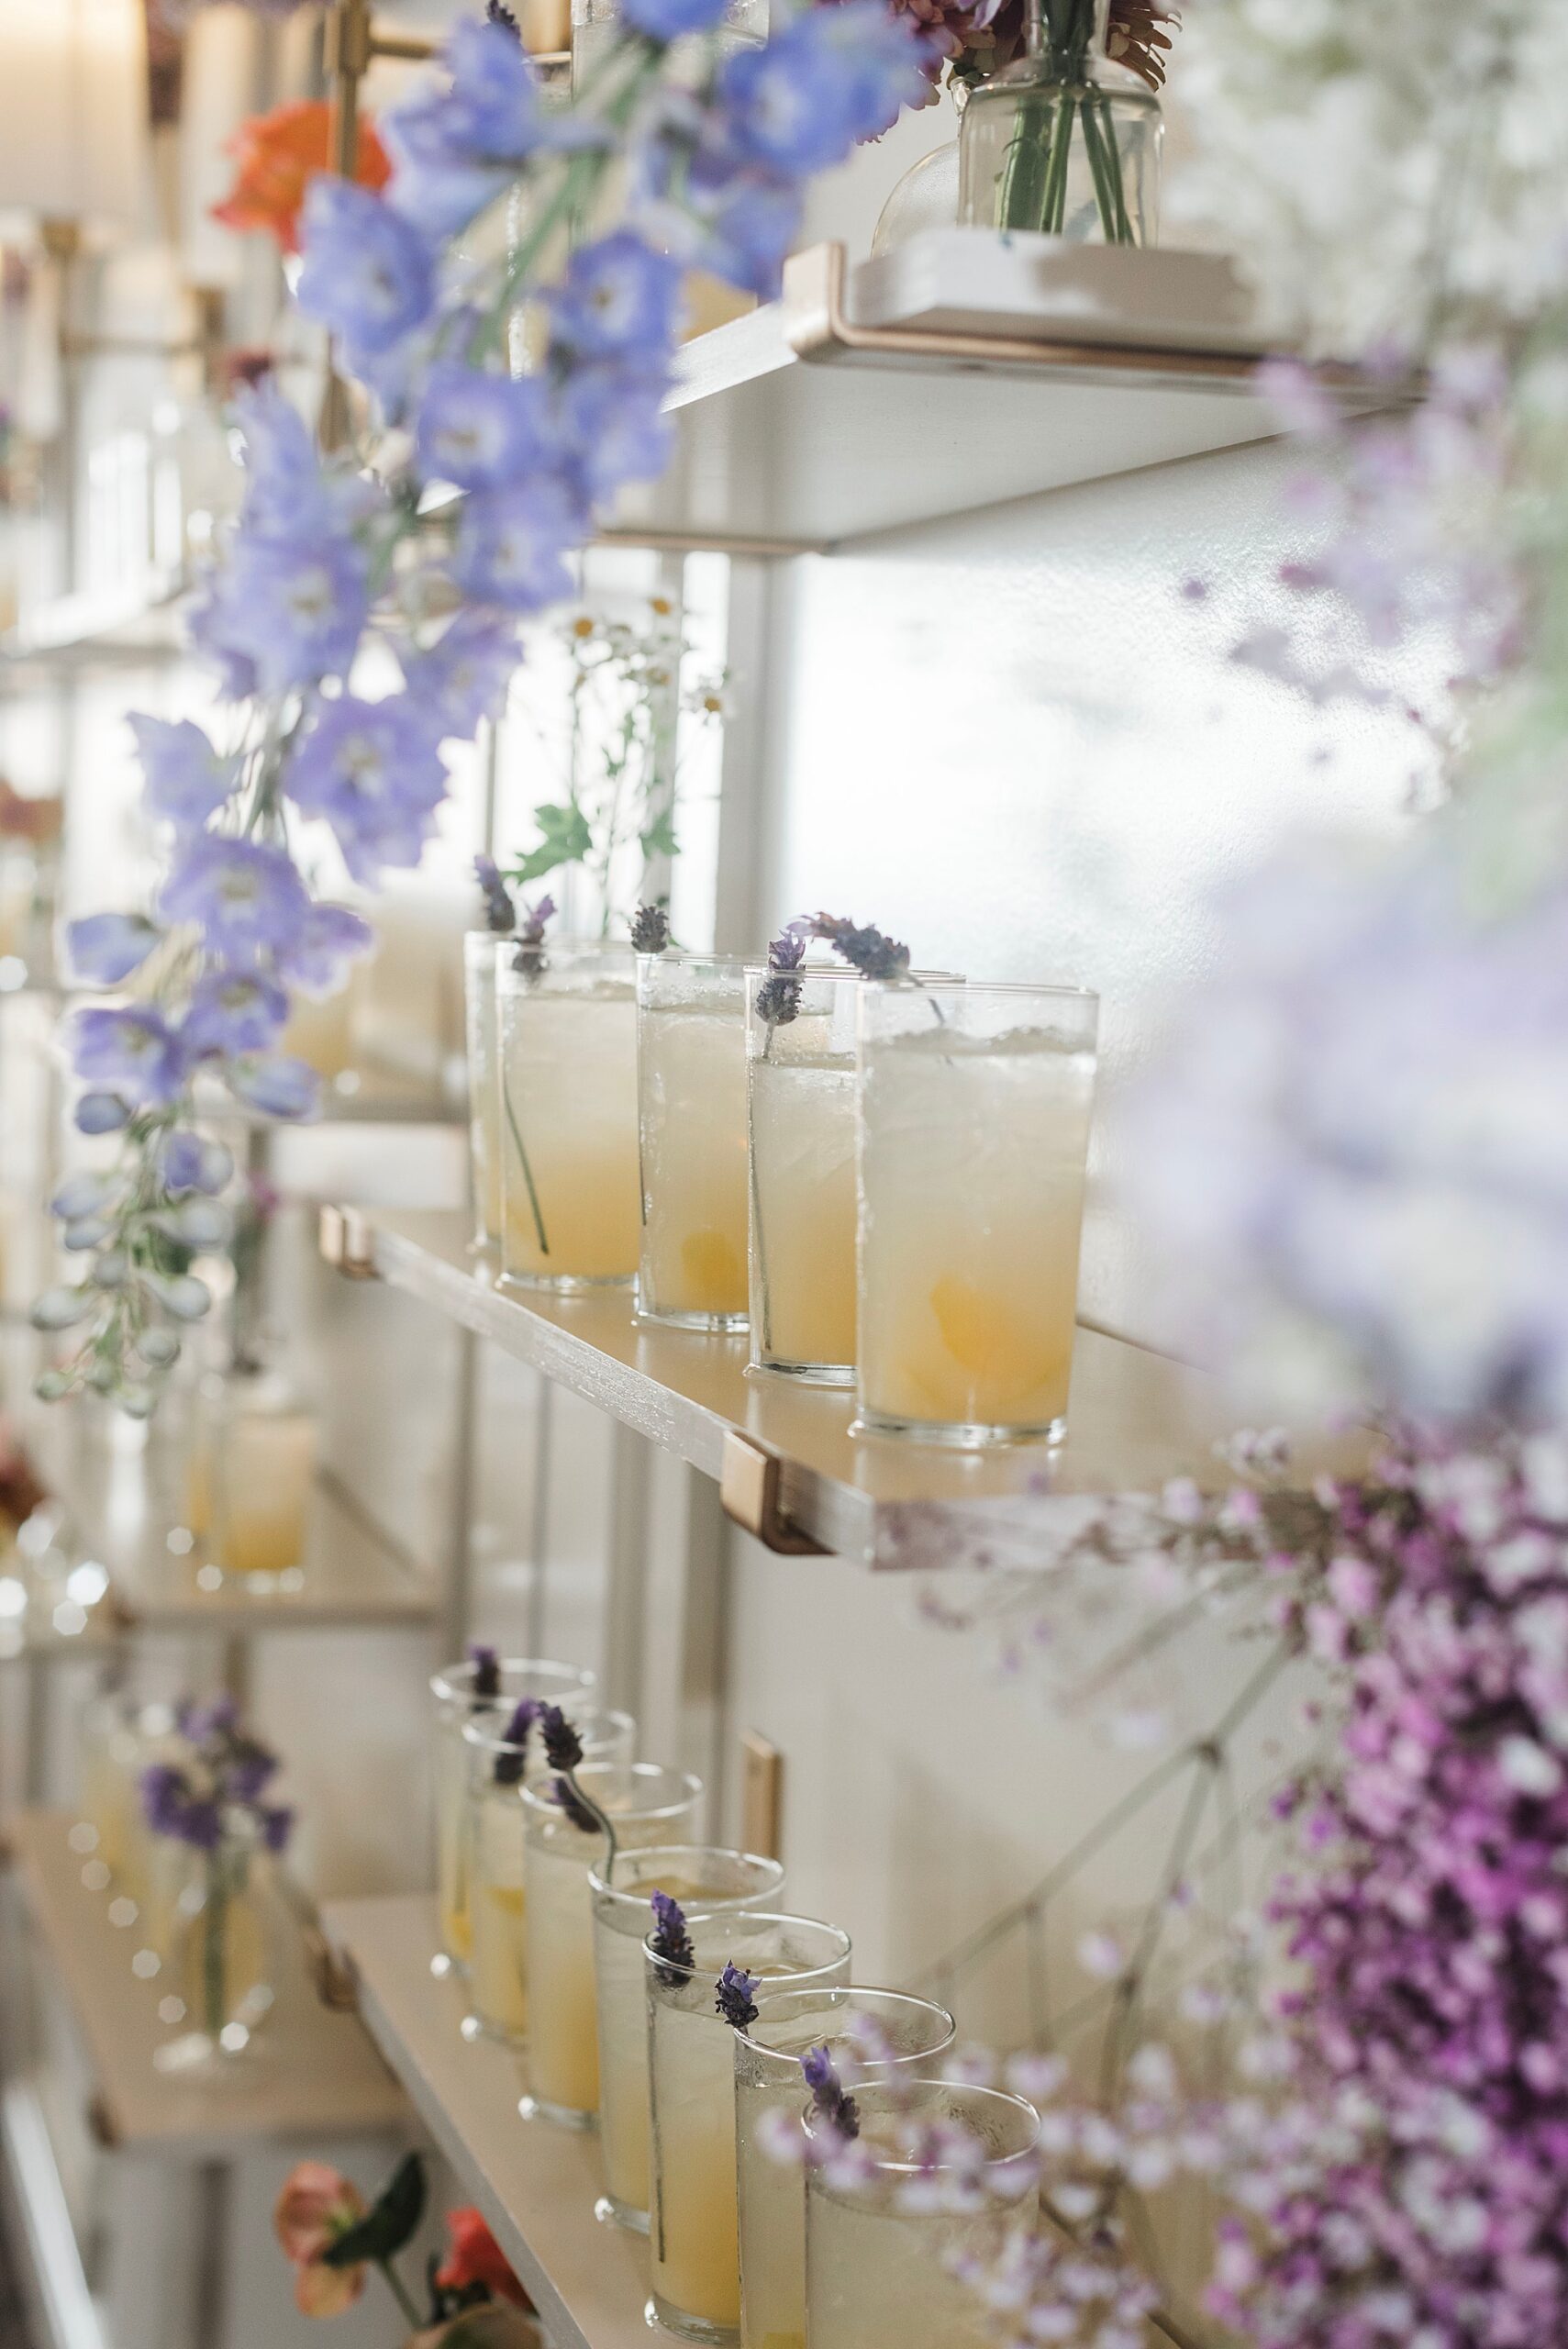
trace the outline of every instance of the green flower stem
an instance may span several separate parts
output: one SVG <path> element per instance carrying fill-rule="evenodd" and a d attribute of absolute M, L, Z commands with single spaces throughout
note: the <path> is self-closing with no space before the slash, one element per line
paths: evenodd
<path fill-rule="evenodd" d="M 504 1073 L 501 1077 L 501 1087 L 507 1122 L 517 1152 L 527 1188 L 538 1242 L 541 1254 L 548 1256 L 550 1252 L 540 1206 L 527 1150 L 517 1118 L 508 1086 Z"/>
<path fill-rule="evenodd" d="M 228 1931 L 228 1892 L 224 1858 L 221 1852 L 211 1854 L 207 1864 L 206 1898 L 203 1920 L 203 1992 L 206 2036 L 217 2043 L 225 2023 L 226 1960 Z"/>
<path fill-rule="evenodd" d="M 374 2263 L 395 2298 L 405 2319 L 416 2332 L 423 2329 L 426 2321 L 421 2316 L 389 2258 L 383 2258 Z"/>

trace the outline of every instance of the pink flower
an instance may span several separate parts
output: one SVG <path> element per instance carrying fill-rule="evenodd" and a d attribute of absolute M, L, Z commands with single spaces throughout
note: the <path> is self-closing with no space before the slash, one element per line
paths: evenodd
<path fill-rule="evenodd" d="M 353 2304 L 364 2288 L 365 2264 L 339 2268 L 327 2265 L 321 2255 L 338 2237 L 365 2214 L 365 2203 L 352 2182 L 326 2164 L 306 2161 L 295 2165 L 285 2181 L 274 2210 L 274 2226 L 281 2246 L 295 2268 L 295 2302 L 303 2313 L 313 2318 L 332 2318 Z"/>

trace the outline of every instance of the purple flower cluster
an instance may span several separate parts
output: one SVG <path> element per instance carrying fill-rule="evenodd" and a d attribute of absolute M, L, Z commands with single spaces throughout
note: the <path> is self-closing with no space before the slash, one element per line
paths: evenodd
<path fill-rule="evenodd" d="M 228 1844 L 259 1844 L 276 1855 L 285 1850 L 295 1820 L 290 1808 L 268 1804 L 261 1798 L 279 1767 L 276 1755 L 242 1729 L 234 1701 L 224 1697 L 206 1708 L 185 1702 L 177 1710 L 173 1757 L 150 1764 L 140 1776 L 142 1817 L 152 1832 L 183 1842 L 205 1854 L 215 1854 Z"/>
<path fill-rule="evenodd" d="M 660 1981 L 669 1987 L 678 1987 L 690 1979 L 695 1962 L 695 1949 L 688 1932 L 684 1912 L 673 1897 L 657 1888 L 651 1896 L 651 1908 L 654 1922 L 647 1943 L 659 1963 L 654 1969 Z"/>

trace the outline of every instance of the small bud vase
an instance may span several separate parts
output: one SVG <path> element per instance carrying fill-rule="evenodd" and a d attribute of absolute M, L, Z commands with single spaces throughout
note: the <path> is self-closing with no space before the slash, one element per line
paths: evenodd
<path fill-rule="evenodd" d="M 258 1843 L 251 1836 L 226 1835 L 212 1851 L 200 1855 L 178 1904 L 172 1976 L 172 2006 L 183 2006 L 186 2031 L 159 2048 L 154 2060 L 161 2070 L 184 2073 L 217 2071 L 249 2052 L 273 2005 L 275 1916 L 264 1885 Z"/>
<path fill-rule="evenodd" d="M 1070 241 L 1151 246 L 1157 241 L 1163 117 L 1158 95 L 1139 74 L 1106 57 L 1104 48 L 1105 0 L 1094 11 L 1077 0 L 1059 0 L 1048 9 L 1041 44 L 972 90 L 961 128 L 959 217 L 961 225 L 1055 235 Z"/>

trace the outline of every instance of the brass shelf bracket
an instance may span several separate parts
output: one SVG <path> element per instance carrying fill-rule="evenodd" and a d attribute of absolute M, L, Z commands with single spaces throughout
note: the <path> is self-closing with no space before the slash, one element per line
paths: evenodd
<path fill-rule="evenodd" d="M 720 1480 L 720 1500 L 726 1515 L 769 1550 L 781 1554 L 813 1556 L 830 1554 L 789 1517 L 783 1500 L 784 1460 L 776 1453 L 739 1430 L 729 1429 L 724 1436 Z"/>
<path fill-rule="evenodd" d="M 318 1250 L 323 1261 L 347 1279 L 365 1281 L 380 1278 L 375 1260 L 373 1240 L 361 1215 L 354 1208 L 327 1204 L 320 1208 L 318 1224 Z"/>

